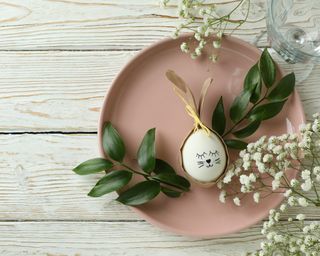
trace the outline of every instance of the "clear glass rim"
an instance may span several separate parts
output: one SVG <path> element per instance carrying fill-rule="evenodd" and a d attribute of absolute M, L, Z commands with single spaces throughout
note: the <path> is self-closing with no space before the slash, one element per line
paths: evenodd
<path fill-rule="evenodd" d="M 267 26 L 269 22 L 270 24 L 268 25 L 272 26 L 275 26 L 274 11 L 273 13 L 274 8 L 273 8 L 275 3 L 280 1 L 278 0 L 267 0 L 268 4 L 267 5 L 267 14 L 266 19 L 270 19 L 270 22 L 267 21 Z M 310 54 L 306 52 L 302 52 L 304 55 L 309 57 L 319 63 L 320 59 L 320 57 Z M 277 36 L 281 37 L 282 40 L 284 40 L 284 36 L 280 33 L 277 32 L 279 31 L 274 30 L 277 34 Z"/>

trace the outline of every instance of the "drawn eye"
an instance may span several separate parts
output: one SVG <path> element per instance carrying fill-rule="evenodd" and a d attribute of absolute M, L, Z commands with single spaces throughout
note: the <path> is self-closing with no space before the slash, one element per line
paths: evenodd
<path fill-rule="evenodd" d="M 202 159 L 208 154 L 205 152 L 201 153 L 203 154 L 198 154 L 197 152 L 196 156 L 198 159 Z"/>
<path fill-rule="evenodd" d="M 210 151 L 209 154 L 211 156 L 219 156 L 219 153 L 216 149 L 214 152 Z"/>

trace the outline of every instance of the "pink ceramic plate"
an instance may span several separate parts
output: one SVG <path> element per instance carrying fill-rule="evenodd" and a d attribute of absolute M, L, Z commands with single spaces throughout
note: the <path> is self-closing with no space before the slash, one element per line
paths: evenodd
<path fill-rule="evenodd" d="M 99 127 L 99 136 L 100 148 L 102 153 L 101 138 L 103 123 L 108 120 L 112 122 L 124 139 L 129 157 L 127 161 L 133 165 L 135 156 L 141 140 L 148 128 L 156 127 L 157 151 L 157 157 L 168 161 L 182 176 L 183 172 L 179 164 L 179 151 L 181 144 L 192 128 L 194 123 L 185 111 L 184 106 L 174 93 L 171 85 L 164 75 L 168 68 L 174 70 L 187 81 L 196 97 L 199 97 L 201 86 L 204 80 L 209 77 L 214 77 L 214 86 L 208 91 L 202 116 L 202 120 L 210 127 L 212 112 L 220 96 L 222 95 L 227 109 L 242 88 L 244 77 L 248 70 L 259 58 L 261 52 L 255 47 L 235 38 L 227 37 L 223 40 L 219 62 L 215 65 L 206 58 L 192 60 L 188 54 L 183 54 L 180 50 L 180 43 L 188 38 L 182 37 L 176 40 L 166 39 L 142 51 L 126 65 L 114 81 L 105 99 L 101 113 Z M 164 229 L 183 235 L 199 237 L 211 237 L 231 233 L 249 227 L 265 217 L 269 209 L 278 205 L 282 201 L 282 196 L 278 195 L 269 196 L 257 205 L 249 198 L 243 201 L 241 207 L 236 207 L 230 202 L 223 204 L 218 201 L 219 190 L 215 187 L 208 189 L 199 187 L 193 184 L 190 192 L 177 199 L 171 199 L 161 195 L 154 201 L 140 207 L 132 207 L 136 212 L 149 222 Z M 297 131 L 299 124 L 304 122 L 304 114 L 298 94 L 296 92 L 286 104 L 281 114 L 272 120 L 266 121 L 251 139 L 256 139 L 263 135 L 279 135 L 283 133 Z"/>

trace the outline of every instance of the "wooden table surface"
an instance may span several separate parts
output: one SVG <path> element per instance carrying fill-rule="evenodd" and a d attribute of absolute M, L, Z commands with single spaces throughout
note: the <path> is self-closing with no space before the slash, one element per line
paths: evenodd
<path fill-rule="evenodd" d="M 262 237 L 260 233 L 261 223 L 238 233 L 214 239 L 193 239 L 172 234 L 154 227 L 147 223 L 128 208 L 114 202 L 115 193 L 95 200 L 85 195 L 95 182 L 97 177 L 78 177 L 71 170 L 75 165 L 98 154 L 96 130 L 100 107 L 112 80 L 122 67 L 137 51 L 154 42 L 170 35 L 176 22 L 174 10 L 163 10 L 158 7 L 158 0 L 9 0 L 0 2 L 0 224 L 0 255 L 48 255 L 155 255 L 239 255 L 243 252 L 257 248 Z M 319 111 L 320 101 L 320 68 L 316 67 L 308 79 L 298 86 L 308 120 L 314 112 Z M 262 47 L 268 46 L 265 34 L 265 21 L 262 17 L 258 22 L 246 24 L 233 35 Z M 320 219 L 320 212 L 313 208 L 307 208 L 308 219 Z M 297 211 L 293 209 L 287 215 L 294 216 Z M 217 0 L 227 5 L 231 1 Z"/>

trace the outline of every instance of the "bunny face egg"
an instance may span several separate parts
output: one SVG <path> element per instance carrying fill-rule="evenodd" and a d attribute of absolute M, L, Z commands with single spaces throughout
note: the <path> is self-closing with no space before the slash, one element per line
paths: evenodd
<path fill-rule="evenodd" d="M 190 176 L 197 181 L 203 183 L 211 183 L 216 181 L 221 177 L 225 170 L 227 166 L 228 162 L 228 156 L 226 147 L 222 139 L 215 133 L 210 131 L 210 134 L 207 134 L 205 130 L 199 128 L 199 130 L 192 132 L 186 139 L 181 149 L 181 156 L 182 164 L 184 169 L 188 174 Z"/>

